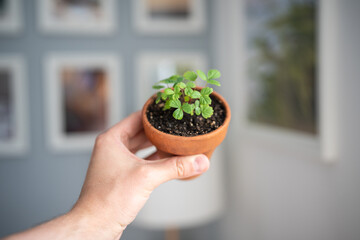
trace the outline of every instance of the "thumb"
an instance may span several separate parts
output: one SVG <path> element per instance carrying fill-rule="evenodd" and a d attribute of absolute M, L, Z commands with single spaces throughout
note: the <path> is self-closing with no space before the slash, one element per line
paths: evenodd
<path fill-rule="evenodd" d="M 152 179 L 155 188 L 161 184 L 170 180 L 177 179 L 182 179 L 187 178 L 201 174 L 207 171 L 210 165 L 208 158 L 205 155 L 201 154 L 200 155 L 184 156 L 176 156 L 156 161 L 151 162 L 148 165 L 149 169 L 152 174 Z"/>

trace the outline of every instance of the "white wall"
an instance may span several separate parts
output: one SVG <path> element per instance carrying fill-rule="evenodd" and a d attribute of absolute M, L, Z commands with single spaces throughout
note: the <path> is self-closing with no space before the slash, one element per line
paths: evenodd
<path fill-rule="evenodd" d="M 304 154 L 300 154 L 284 150 L 275 149 L 270 146 L 265 146 L 255 141 L 247 140 L 240 144 L 234 141 L 228 141 L 230 151 L 229 158 L 229 170 L 231 177 L 230 185 L 233 189 L 229 193 L 231 206 L 228 217 L 224 223 L 223 239 L 262 240 L 280 240 L 284 239 L 297 240 L 351 240 L 360 239 L 360 92 L 360 0 L 338 0 L 339 51 L 338 55 L 339 91 L 339 159 L 334 164 L 328 164 Z M 224 66 L 228 64 L 226 57 L 222 57 L 220 65 Z M 230 140 L 238 137 L 230 129 Z M 240 101 L 239 97 L 230 96 L 231 101 Z M 240 123 L 232 121 L 233 126 Z M 231 109 L 236 112 L 241 109 Z M 231 14 L 230 10 L 226 14 Z"/>

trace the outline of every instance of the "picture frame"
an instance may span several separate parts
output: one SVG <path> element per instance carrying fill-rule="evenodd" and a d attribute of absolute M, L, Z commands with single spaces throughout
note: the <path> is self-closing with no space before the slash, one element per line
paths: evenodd
<path fill-rule="evenodd" d="M 336 2 L 318 1 L 318 14 L 317 19 L 318 25 L 317 42 L 318 50 L 317 48 L 319 70 L 317 74 L 318 80 L 316 88 L 317 94 L 316 100 L 318 104 L 318 112 L 317 117 L 318 133 L 315 135 L 285 129 L 278 127 L 259 124 L 249 121 L 248 116 L 248 94 L 246 84 L 246 64 L 245 52 L 246 42 L 244 38 L 245 24 L 245 2 L 235 2 L 224 4 L 216 3 L 216 8 L 220 12 L 228 12 L 231 18 L 226 18 L 223 14 L 219 16 L 219 20 L 215 26 L 217 35 L 216 39 L 221 42 L 222 49 L 218 51 L 217 58 L 222 68 L 228 76 L 239 76 L 239 81 L 234 81 L 233 88 L 225 90 L 226 94 L 233 95 L 233 107 L 239 111 L 233 111 L 233 121 L 239 123 L 232 128 L 238 132 L 234 136 L 241 140 L 243 144 L 261 146 L 275 151 L 298 155 L 308 159 L 315 159 L 323 162 L 330 163 L 337 161 L 339 156 L 338 135 L 338 96 L 337 92 L 338 86 L 337 53 L 338 49 L 337 43 L 338 39 L 337 21 L 338 15 L 337 10 L 338 6 Z M 228 29 L 224 29 L 221 27 L 226 21 L 239 22 Z M 227 65 L 221 64 L 229 59 L 228 56 L 231 56 L 231 64 Z"/>
<path fill-rule="evenodd" d="M 21 0 L 4 0 L 0 1 L 0 34 L 14 34 L 19 33 L 22 29 L 23 25 L 22 12 L 22 4 Z"/>
<path fill-rule="evenodd" d="M 110 34 L 114 31 L 116 19 L 115 18 L 115 10 L 116 0 L 98 0 L 78 1 L 58 0 L 56 4 L 56 0 L 37 0 L 38 10 L 38 24 L 41 31 L 48 34 L 59 34 L 82 35 L 103 35 Z"/>
<path fill-rule="evenodd" d="M 206 1 L 202 0 L 174 0 L 170 1 L 162 0 L 133 0 L 133 19 L 135 30 L 142 34 L 151 34 L 155 35 L 162 34 L 174 35 L 181 34 L 198 34 L 204 31 L 206 26 L 205 13 Z"/>
<path fill-rule="evenodd" d="M 45 71 L 44 76 L 44 80 L 46 103 L 45 109 L 47 123 L 48 143 L 50 148 L 55 151 L 87 151 L 92 149 L 96 136 L 102 131 L 119 121 L 123 113 L 123 106 L 120 105 L 120 96 L 123 96 L 120 89 L 121 81 L 121 61 L 117 56 L 110 53 L 49 53 L 44 60 Z"/>
<path fill-rule="evenodd" d="M 256 120 L 252 116 L 255 111 L 254 96 L 279 96 L 281 87 L 286 87 L 293 83 L 293 76 L 287 76 L 286 84 L 275 87 L 267 93 L 263 94 L 255 88 L 264 87 L 269 88 L 269 85 L 260 86 L 251 76 L 252 67 L 256 64 L 253 60 L 255 55 L 262 51 L 272 52 L 275 47 L 269 44 L 268 49 L 260 48 L 260 50 L 250 46 L 249 42 L 254 46 L 254 41 L 270 41 L 266 38 L 274 38 L 278 37 L 275 32 L 264 26 L 270 26 L 270 20 L 264 20 L 266 17 L 259 18 L 254 10 L 247 10 L 247 4 L 251 4 L 262 11 L 267 13 L 271 12 L 274 14 L 269 14 L 274 20 L 280 17 L 279 13 L 283 11 L 287 5 L 290 11 L 292 4 L 298 4 L 296 1 L 275 1 L 272 3 L 267 1 L 261 1 L 254 3 L 249 0 L 242 2 L 244 14 L 242 20 L 245 24 L 242 35 L 245 38 L 243 47 L 244 63 L 241 81 L 244 91 L 244 98 L 242 102 L 243 116 L 243 132 L 248 142 L 257 142 L 269 148 L 281 150 L 286 144 L 288 151 L 293 152 L 299 151 L 303 155 L 310 158 L 321 159 L 321 147 L 318 117 L 318 113 L 313 114 L 312 130 L 304 130 L 291 123 L 287 126 L 279 120 L 275 120 L 272 122 L 261 119 Z M 279 72 L 286 72 L 277 65 L 275 58 L 272 62 L 275 62 L 274 67 L 271 68 L 266 65 L 266 61 L 262 64 L 257 63 L 258 66 L 263 66 L 257 70 L 259 76 L 266 76 L 267 72 L 267 66 L 272 71 L 277 68 Z M 313 89 L 315 90 L 320 81 L 319 76 L 320 62 L 317 58 L 314 64 L 314 68 L 316 72 L 314 75 L 315 83 Z M 289 108 L 284 107 L 290 105 L 292 99 L 283 98 L 280 102 L 285 103 L 282 110 L 286 118 L 285 113 L 292 109 L 298 109 L 293 106 Z M 315 18 L 310 18 L 315 21 L 315 29 L 314 35 L 318 35 L 318 7 L 315 10 Z M 254 39 L 255 34 L 252 30 L 256 28 L 259 29 L 260 36 L 264 36 L 264 38 Z M 314 91 L 314 101 L 317 108 L 319 103 L 318 92 Z M 282 91 L 294 97 L 297 92 L 283 89 Z M 304 124 L 303 119 L 299 118 L 304 114 L 301 112 L 297 112 L 300 124 Z M 319 51 L 317 42 L 315 40 L 314 45 L 315 56 Z M 294 59 L 290 58 L 285 61 L 290 65 L 294 66 Z M 276 52 L 281 52 L 283 48 L 280 44 L 276 46 Z M 273 99 L 267 99 L 263 101 L 268 104 Z M 294 118 L 294 111 L 287 116 Z M 305 64 L 297 62 L 296 67 Z M 271 82 L 264 79 L 262 84 Z M 259 19 L 260 24 L 256 22 L 255 18 Z M 298 31 L 298 29 L 291 29 L 292 32 Z M 300 4 L 311 4 L 311 2 L 301 3 Z M 248 12 L 252 15 L 256 15 L 251 18 Z M 279 116 L 279 113 L 272 114 Z M 287 56 L 284 52 L 282 56 Z M 286 69 L 291 69 L 291 67 L 286 67 Z M 299 103 L 303 99 L 298 99 Z M 261 23 L 262 20 L 267 23 Z M 304 63 L 310 65 L 310 62 Z M 270 8 L 271 4 L 275 5 Z M 275 14 L 272 12 L 280 12 Z M 280 79 L 284 82 L 284 78 Z M 291 28 L 291 26 L 286 27 Z"/>
<path fill-rule="evenodd" d="M 251 124 L 259 125 L 316 137 L 318 133 L 317 113 L 318 115 L 317 86 L 319 79 L 319 68 L 317 36 L 319 31 L 318 19 L 319 7 L 316 0 L 309 0 L 305 1 L 293 0 L 274 1 L 260 0 L 256 1 L 244 0 L 245 9 L 244 18 L 246 27 L 243 35 L 246 40 L 244 51 L 246 72 L 245 70 L 246 104 L 247 119 Z M 301 9 L 302 14 L 297 13 L 296 9 Z M 296 15 L 297 21 L 291 21 Z M 286 28 L 290 32 L 283 34 Z M 296 39 L 291 45 L 291 40 Z"/>
<path fill-rule="evenodd" d="M 24 155 L 28 149 L 28 115 L 26 103 L 28 102 L 27 95 L 27 82 L 25 76 L 25 61 L 21 55 L 2 55 L 0 57 L 0 117 L 1 115 L 0 124 L 0 155 Z"/>
<path fill-rule="evenodd" d="M 136 108 L 139 111 L 148 98 L 156 92 L 152 87 L 156 82 L 175 74 L 176 70 L 178 74 L 183 74 L 183 72 L 188 70 L 207 69 L 207 63 L 205 55 L 201 52 L 191 51 L 163 51 L 159 52 L 147 51 L 138 54 L 136 58 L 135 70 L 135 77 L 136 81 L 135 83 L 137 91 L 135 100 Z"/>

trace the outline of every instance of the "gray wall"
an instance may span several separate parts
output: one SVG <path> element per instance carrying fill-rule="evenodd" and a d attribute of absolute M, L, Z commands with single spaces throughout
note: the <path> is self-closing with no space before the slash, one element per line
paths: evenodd
<path fill-rule="evenodd" d="M 46 139 L 44 112 L 43 65 L 42 58 L 49 51 L 95 52 L 100 51 L 111 51 L 119 54 L 123 58 L 124 82 L 126 88 L 133 89 L 134 83 L 135 55 L 143 50 L 199 50 L 208 55 L 211 65 L 212 53 L 210 48 L 211 24 L 212 19 L 208 16 L 207 30 L 198 35 L 190 36 L 141 37 L 133 30 L 131 19 L 131 0 L 116 1 L 117 29 L 113 35 L 105 37 L 65 36 L 46 36 L 39 31 L 36 20 L 37 14 L 36 0 L 23 0 L 23 14 L 25 25 L 24 31 L 19 36 L 0 36 L 0 54 L 7 53 L 18 53 L 24 55 L 27 63 L 28 96 L 29 117 L 28 124 L 30 131 L 30 149 L 26 157 L 6 157 L 0 156 L 0 237 L 10 233 L 22 230 L 52 218 L 69 210 L 76 200 L 79 194 L 85 175 L 91 152 L 54 154 L 47 148 Z M 184 239 L 217 239 L 219 224 L 215 222 L 207 226 L 185 230 L 181 233 Z M 163 239 L 163 231 L 149 231 L 130 226 L 123 235 L 123 239 Z M 135 110 L 132 101 L 137 96 L 126 90 L 127 100 L 124 104 L 127 115 Z M 211 9 L 211 1 L 207 1 L 207 14 Z"/>

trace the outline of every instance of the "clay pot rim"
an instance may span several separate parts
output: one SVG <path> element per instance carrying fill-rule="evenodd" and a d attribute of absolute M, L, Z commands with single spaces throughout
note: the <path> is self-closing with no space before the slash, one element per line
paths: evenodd
<path fill-rule="evenodd" d="M 231 113 L 230 108 L 226 100 L 218 93 L 214 91 L 211 95 L 215 96 L 216 98 L 220 100 L 225 108 L 226 112 L 226 116 L 224 121 L 222 125 L 220 126 L 215 130 L 205 134 L 194 136 L 181 136 L 165 133 L 157 129 L 149 122 L 147 117 L 146 115 L 146 111 L 149 105 L 155 100 L 156 96 L 156 94 L 152 95 L 146 102 L 143 108 L 142 113 L 143 123 L 145 124 L 158 134 L 166 137 L 173 140 L 177 140 L 179 141 L 188 139 L 195 140 L 200 140 L 214 137 L 214 135 L 216 135 L 229 125 L 229 124 L 231 117 Z"/>

